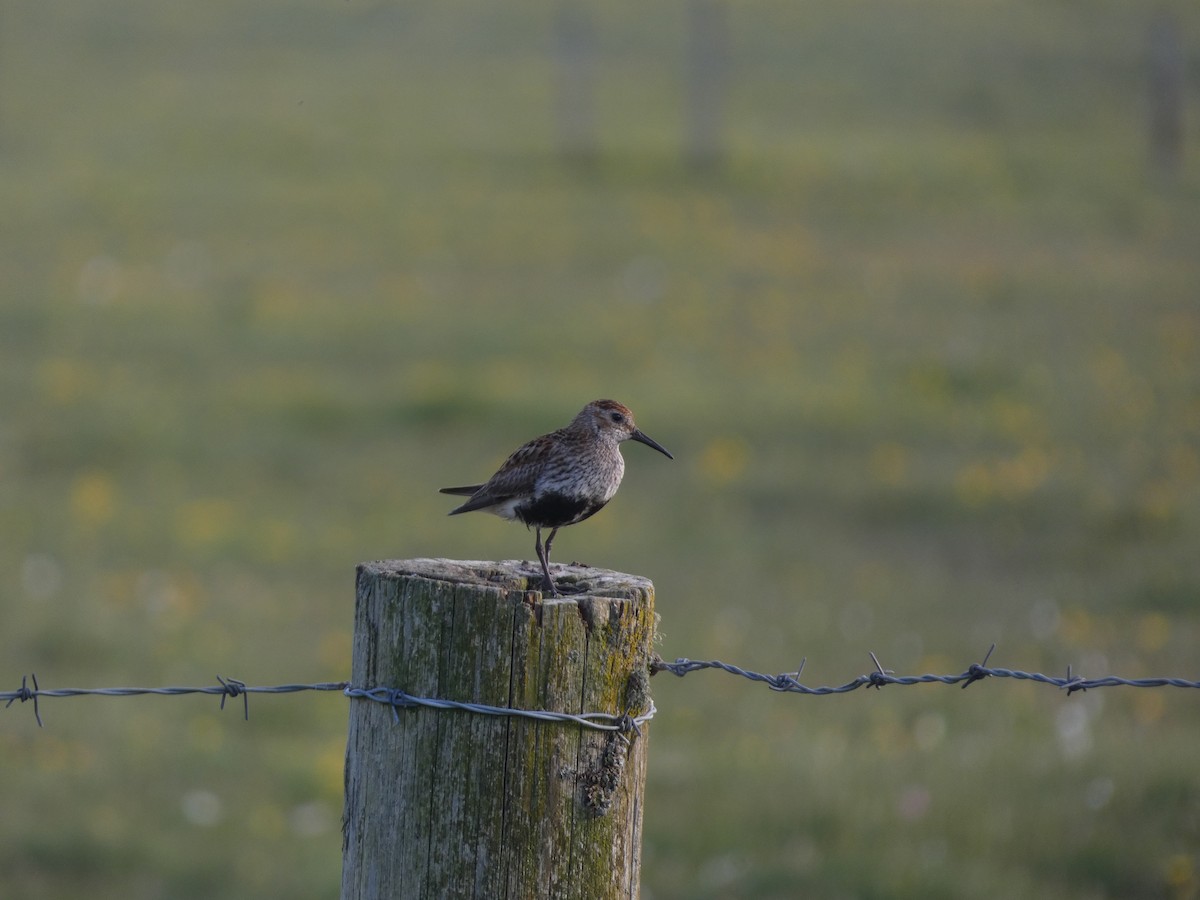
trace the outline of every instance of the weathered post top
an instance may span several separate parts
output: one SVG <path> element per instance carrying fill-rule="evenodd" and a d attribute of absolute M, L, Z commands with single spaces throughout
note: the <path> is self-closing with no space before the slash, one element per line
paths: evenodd
<path fill-rule="evenodd" d="M 457 584 L 469 584 L 522 592 L 531 595 L 525 602 L 570 601 L 588 597 L 601 597 L 631 601 L 636 605 L 653 605 L 653 584 L 646 578 L 616 571 L 577 564 L 554 564 L 556 585 L 564 596 L 560 598 L 542 598 L 542 574 L 536 562 L 516 560 L 491 561 L 455 560 L 440 558 L 415 558 L 411 559 L 373 561 L 360 564 L 359 572 L 368 571 L 382 578 L 412 576 Z"/>
<path fill-rule="evenodd" d="M 593 730 L 576 723 L 359 701 L 352 704 L 347 752 L 342 899 L 443 896 L 625 898 L 637 897 L 647 733 Z M 394 688 L 419 697 L 529 711 L 620 716 L 649 709 L 648 674 L 654 639 L 653 585 L 645 578 L 582 566 L 554 566 L 560 598 L 541 596 L 542 572 L 536 563 L 409 559 L 363 563 L 358 570 L 352 682 L 361 689 Z"/>

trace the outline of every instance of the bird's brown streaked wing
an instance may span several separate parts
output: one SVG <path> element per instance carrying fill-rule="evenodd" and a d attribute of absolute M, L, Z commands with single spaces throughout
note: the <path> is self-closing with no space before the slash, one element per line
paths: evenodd
<path fill-rule="evenodd" d="M 550 434 L 533 440 L 515 450 L 492 477 L 473 494 L 470 500 L 454 510 L 452 514 L 480 510 L 499 505 L 514 498 L 532 493 L 538 478 L 544 469 L 547 458 L 555 452 L 557 445 Z"/>

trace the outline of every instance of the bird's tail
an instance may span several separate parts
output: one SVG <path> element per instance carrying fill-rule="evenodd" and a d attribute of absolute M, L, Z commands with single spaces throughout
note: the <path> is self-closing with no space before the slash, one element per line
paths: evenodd
<path fill-rule="evenodd" d="M 476 485 L 453 487 L 448 487 L 440 489 L 440 493 L 452 495 L 471 496 L 478 492 L 483 485 L 478 484 Z"/>

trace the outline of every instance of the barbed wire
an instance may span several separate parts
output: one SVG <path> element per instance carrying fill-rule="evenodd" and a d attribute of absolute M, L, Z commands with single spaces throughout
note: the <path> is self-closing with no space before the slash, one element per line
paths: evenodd
<path fill-rule="evenodd" d="M 399 721 L 399 709 L 420 706 L 443 710 L 461 710 L 490 716 L 521 717 L 550 722 L 572 723 L 594 730 L 641 734 L 640 727 L 652 719 L 657 711 L 651 700 L 647 710 L 637 715 L 629 711 L 620 715 L 596 712 L 577 714 L 540 710 L 530 710 L 421 697 L 397 688 L 356 688 L 349 682 L 326 682 L 311 684 L 289 684 L 269 686 L 251 686 L 238 679 L 216 676 L 218 684 L 209 686 L 141 688 L 137 687 L 40 689 L 36 675 L 23 676 L 20 688 L 14 691 L 0 692 L 0 702 L 5 701 L 5 709 L 15 702 L 32 702 L 34 714 L 39 727 L 43 726 L 38 700 L 45 697 L 162 695 L 173 696 L 192 694 L 221 695 L 221 710 L 227 699 L 242 697 L 245 720 L 249 718 L 248 698 L 251 693 L 276 694 L 310 691 L 338 691 L 348 698 L 368 700 L 391 705 L 395 720 Z"/>
<path fill-rule="evenodd" d="M 491 716 L 519 717 L 548 722 L 569 723 L 600 731 L 641 734 L 640 726 L 651 720 L 658 711 L 651 700 L 646 710 L 636 715 L 628 710 L 622 714 L 595 712 L 575 714 L 544 710 L 529 710 L 416 696 L 401 689 L 388 687 L 360 688 L 349 682 L 300 683 L 253 687 L 240 680 L 217 676 L 217 685 L 197 687 L 40 688 L 35 674 L 22 677 L 20 689 L 0 692 L 0 700 L 7 709 L 15 702 L 31 702 L 38 725 L 43 726 L 38 699 L 80 696 L 114 696 L 207 694 L 221 696 L 221 710 L 227 699 L 243 699 L 244 719 L 249 720 L 249 694 L 279 694 L 309 691 L 340 692 L 347 698 L 368 700 L 389 705 L 397 722 L 400 710 L 421 707 L 443 710 L 456 710 Z M 699 670 L 714 669 L 767 685 L 772 691 L 817 696 L 844 694 L 865 687 L 938 683 L 965 687 L 987 678 L 1005 678 L 1052 685 L 1071 693 L 1111 686 L 1200 688 L 1200 681 L 1166 677 L 1131 679 L 1113 675 L 1089 679 L 1074 673 L 1068 664 L 1065 678 L 986 665 L 997 646 L 993 643 L 982 661 L 957 674 L 898 676 L 881 664 L 875 653 L 869 653 L 876 669 L 839 686 L 806 686 L 799 681 L 807 659 L 793 672 L 767 675 L 717 660 L 699 661 L 681 657 L 669 663 L 656 655 L 649 665 L 650 675 L 666 671 L 680 678 Z"/>
<path fill-rule="evenodd" d="M 147 695 L 160 695 L 173 696 L 193 694 L 221 695 L 220 709 L 224 709 L 226 699 L 242 697 L 245 720 L 249 718 L 248 699 L 250 693 L 278 694 L 308 691 L 344 691 L 350 686 L 348 682 L 327 682 L 311 684 L 288 684 L 269 686 L 251 686 L 240 680 L 216 676 L 219 685 L 194 687 L 165 687 L 147 688 L 137 687 L 40 689 L 36 675 L 22 676 L 21 687 L 14 691 L 0 692 L 0 701 L 6 701 L 5 709 L 17 701 L 33 703 L 33 710 L 39 726 L 43 726 L 38 700 L 45 697 L 112 696 L 117 697 Z M 32 689 L 27 685 L 32 680 Z"/>
<path fill-rule="evenodd" d="M 819 696 L 849 693 L 863 687 L 881 688 L 885 685 L 908 685 L 929 683 L 960 684 L 962 688 L 989 677 L 1023 680 L 1052 685 L 1066 690 L 1068 695 L 1095 688 L 1118 686 L 1200 688 L 1200 681 L 1163 677 L 1130 679 L 1112 675 L 1099 678 L 1087 678 L 1074 674 L 1068 664 L 1065 678 L 1004 668 L 988 667 L 987 663 L 997 646 L 993 643 L 981 663 L 973 663 L 960 674 L 899 676 L 883 667 L 875 653 L 869 653 L 876 670 L 860 676 L 842 685 L 810 687 L 798 682 L 806 662 L 805 657 L 795 673 L 763 674 L 717 660 L 700 661 L 680 657 L 669 663 L 656 656 L 650 665 L 651 674 L 664 671 L 682 677 L 694 671 L 714 669 L 766 684 L 772 691 Z"/>

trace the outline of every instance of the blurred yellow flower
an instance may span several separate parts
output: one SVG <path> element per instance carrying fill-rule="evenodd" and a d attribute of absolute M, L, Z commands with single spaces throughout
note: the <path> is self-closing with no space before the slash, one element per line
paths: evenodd
<path fill-rule="evenodd" d="M 1028 404 L 1005 398 L 999 398 L 992 403 L 992 410 L 999 426 L 1008 434 L 1018 438 L 1026 438 L 1037 433 L 1041 430 L 1039 421 L 1033 407 Z"/>
<path fill-rule="evenodd" d="M 1151 653 L 1159 651 L 1165 646 L 1171 635 L 1171 624 L 1168 618 L 1160 613 L 1149 613 L 1141 618 L 1136 628 L 1136 643 L 1139 650 L 1144 653 Z"/>
<path fill-rule="evenodd" d="M 224 538 L 232 529 L 237 517 L 237 510 L 233 503 L 221 498 L 206 498 L 187 503 L 178 510 L 176 516 L 176 530 L 181 542 L 194 548 L 211 544 Z"/>
<path fill-rule="evenodd" d="M 1077 646 L 1090 644 L 1093 638 L 1094 624 L 1090 615 L 1083 609 L 1077 607 L 1066 610 L 1061 616 L 1059 631 L 1062 638 L 1067 644 Z"/>
<path fill-rule="evenodd" d="M 1174 890 L 1173 896 L 1180 897 L 1194 897 L 1197 886 L 1197 875 L 1194 861 L 1191 855 L 1186 853 L 1180 853 L 1171 857 L 1167 862 L 1165 875 L 1168 883 Z"/>
<path fill-rule="evenodd" d="M 324 751 L 315 757 L 315 766 L 317 781 L 326 795 L 331 798 L 341 798 L 344 787 L 344 768 L 346 756 L 345 740 L 339 739 L 329 743 Z"/>
<path fill-rule="evenodd" d="M 276 564 L 286 562 L 295 551 L 297 543 L 297 529 L 292 522 L 281 519 L 273 519 L 259 523 L 248 537 L 260 558 L 267 562 Z"/>
<path fill-rule="evenodd" d="M 322 636 L 318 647 L 317 656 L 321 664 L 336 672 L 349 673 L 352 643 L 351 634 L 344 630 L 330 631 Z"/>
<path fill-rule="evenodd" d="M 909 451 L 903 446 L 894 442 L 885 442 L 876 446 L 872 452 L 869 465 L 872 474 L 877 482 L 890 487 L 898 487 L 904 484 L 907 479 L 909 464 Z"/>
<path fill-rule="evenodd" d="M 962 468 L 955 477 L 955 491 L 962 503 L 971 506 L 981 506 L 995 499 L 1013 500 L 1018 499 L 1034 491 L 1042 485 L 1050 474 L 1051 462 L 1047 453 L 1038 447 L 1029 446 L 1022 449 L 1016 456 L 1003 460 L 973 462 Z"/>
<path fill-rule="evenodd" d="M 743 439 L 735 437 L 718 437 L 709 442 L 700 456 L 698 467 L 703 478 L 711 483 L 718 485 L 725 485 L 735 480 L 742 475 L 748 463 L 750 452 L 749 447 Z"/>
<path fill-rule="evenodd" d="M 71 743 L 48 736 L 43 740 L 39 741 L 37 754 L 34 755 L 33 761 L 39 771 L 46 773 L 58 773 L 70 768 L 74 757 L 74 749 Z"/>
<path fill-rule="evenodd" d="M 1187 485 L 1200 480 L 1200 455 L 1194 447 L 1178 441 L 1167 448 L 1167 462 L 1172 478 Z"/>
<path fill-rule="evenodd" d="M 38 366 L 36 380 L 42 396 L 48 401 L 56 405 L 65 405 L 77 400 L 82 394 L 89 382 L 89 377 L 83 366 L 74 360 L 63 358 L 50 358 L 42 361 Z"/>
<path fill-rule="evenodd" d="M 96 471 L 82 473 L 76 478 L 71 490 L 70 503 L 72 518 L 77 522 L 87 527 L 97 527 L 110 521 L 115 514 L 117 502 L 117 489 L 114 481 L 107 473 Z"/>
<path fill-rule="evenodd" d="M 1034 490 L 1044 482 L 1049 472 L 1050 466 L 1049 459 L 1046 453 L 1037 447 L 1024 447 L 1016 457 L 999 463 L 997 467 L 997 474 L 1004 493 L 1011 495 L 1024 495 Z"/>
<path fill-rule="evenodd" d="M 278 806 L 268 803 L 260 803 L 253 808 L 248 816 L 247 823 L 250 833 L 259 838 L 277 838 L 284 833 L 286 825 L 286 817 L 283 812 Z"/>
<path fill-rule="evenodd" d="M 1164 480 L 1159 479 L 1150 482 L 1143 486 L 1139 493 L 1138 500 L 1138 507 L 1145 519 L 1155 522 L 1166 522 L 1174 515 L 1176 508 L 1176 490 L 1170 483 Z"/>
<path fill-rule="evenodd" d="M 268 325 L 295 321 L 300 311 L 303 301 L 294 285 L 285 280 L 266 281 L 258 285 L 253 298 L 253 316 L 256 324 Z"/>
<path fill-rule="evenodd" d="M 992 480 L 989 468 L 985 463 L 975 462 L 963 467 L 955 476 L 954 488 L 960 502 L 968 506 L 981 506 L 988 501 L 993 492 Z"/>
<path fill-rule="evenodd" d="M 1162 719 L 1166 710 L 1166 701 L 1162 691 L 1139 691 L 1133 695 L 1134 717 L 1139 724 L 1145 726 L 1153 724 Z"/>

